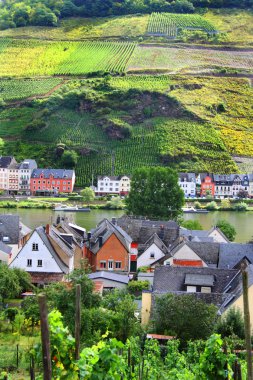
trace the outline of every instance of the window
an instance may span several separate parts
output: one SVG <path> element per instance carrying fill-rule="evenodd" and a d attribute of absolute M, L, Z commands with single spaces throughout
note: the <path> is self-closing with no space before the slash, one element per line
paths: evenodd
<path fill-rule="evenodd" d="M 10 240 L 8 236 L 3 236 L 3 242 L 9 242 L 9 240 Z"/>
<path fill-rule="evenodd" d="M 106 267 L 106 261 L 100 261 L 100 267 L 101 269 L 105 269 Z"/>
<path fill-rule="evenodd" d="M 113 270 L 113 260 L 108 260 L 108 268 L 109 270 Z"/>
<path fill-rule="evenodd" d="M 211 287 L 206 287 L 202 286 L 201 289 L 201 293 L 211 293 Z"/>
<path fill-rule="evenodd" d="M 109 191 L 112 191 L 114 189 L 110 188 L 109 187 Z"/>
<path fill-rule="evenodd" d="M 187 288 L 187 292 L 193 293 L 196 292 L 196 286 L 189 286 L 188 284 Z"/>
<path fill-rule="evenodd" d="M 34 251 L 38 251 L 38 243 L 33 243 L 32 246 L 32 250 Z"/>
<path fill-rule="evenodd" d="M 42 260 L 38 260 L 37 265 L 37 267 L 42 267 Z"/>
<path fill-rule="evenodd" d="M 121 269 L 121 262 L 117 262 L 116 260 L 115 265 L 115 269 Z"/>
<path fill-rule="evenodd" d="M 151 259 L 155 258 L 155 253 L 153 252 L 150 253 L 150 257 Z"/>
<path fill-rule="evenodd" d="M 32 265 L 32 260 L 31 259 L 27 259 L 27 267 L 31 267 Z"/>

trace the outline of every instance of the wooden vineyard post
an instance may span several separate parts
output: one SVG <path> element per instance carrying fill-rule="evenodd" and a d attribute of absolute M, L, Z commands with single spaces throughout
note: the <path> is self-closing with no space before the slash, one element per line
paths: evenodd
<path fill-rule="evenodd" d="M 248 274 L 246 270 L 245 264 L 241 264 L 241 268 L 243 287 L 243 301 L 244 309 L 245 341 L 246 346 L 247 364 L 247 380 L 253 380 L 252 363 L 252 355 L 251 340 L 251 336 L 250 315 L 249 307 L 248 292 Z"/>
<path fill-rule="evenodd" d="M 76 286 L 76 297 L 75 324 L 75 358 L 77 361 L 80 357 L 80 340 L 81 320 L 81 286 L 82 285 L 78 284 Z"/>
<path fill-rule="evenodd" d="M 40 315 L 41 331 L 42 350 L 43 362 L 43 369 L 44 374 L 43 379 L 46 380 L 51 380 L 52 378 L 51 354 L 50 351 L 50 339 L 49 330 L 48 317 L 46 301 L 46 296 L 43 294 L 39 294 L 38 298 L 39 304 Z"/>

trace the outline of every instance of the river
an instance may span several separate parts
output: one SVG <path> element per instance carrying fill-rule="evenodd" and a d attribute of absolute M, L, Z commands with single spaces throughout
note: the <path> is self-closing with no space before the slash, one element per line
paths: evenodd
<path fill-rule="evenodd" d="M 83 227 L 88 231 L 93 228 L 104 218 L 112 219 L 112 217 L 121 217 L 125 212 L 121 210 L 116 211 L 114 210 L 91 210 L 91 212 L 81 212 L 73 213 L 55 212 L 49 209 L 19 209 L 15 210 L 11 209 L 0 209 L 0 213 L 11 213 L 19 215 L 23 223 L 32 229 L 40 225 L 44 225 L 55 222 L 58 215 L 62 217 L 67 217 L 70 221 Z M 204 229 L 209 229 L 216 224 L 218 219 L 225 219 L 235 227 L 237 233 L 235 240 L 237 242 L 246 242 L 253 237 L 253 211 L 243 212 L 236 212 L 214 211 L 207 214 L 184 214 L 184 219 L 188 220 L 190 219 L 197 220 L 200 222 Z"/>

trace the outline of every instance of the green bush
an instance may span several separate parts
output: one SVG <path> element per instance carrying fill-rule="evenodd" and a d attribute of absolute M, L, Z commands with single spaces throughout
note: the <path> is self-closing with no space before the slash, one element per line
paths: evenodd
<path fill-rule="evenodd" d="M 142 281 L 138 281 L 132 280 L 134 281 L 130 281 L 128 285 L 128 289 L 131 294 L 133 294 L 137 292 L 140 292 L 144 290 L 148 290 L 150 285 L 149 281 L 146 280 Z"/>
<path fill-rule="evenodd" d="M 218 208 L 217 203 L 215 201 L 211 201 L 213 202 L 209 202 L 206 206 L 206 209 L 210 211 L 217 210 Z"/>
<path fill-rule="evenodd" d="M 245 202 L 241 202 L 233 206 L 233 209 L 236 211 L 247 211 L 248 207 L 246 203 Z"/>

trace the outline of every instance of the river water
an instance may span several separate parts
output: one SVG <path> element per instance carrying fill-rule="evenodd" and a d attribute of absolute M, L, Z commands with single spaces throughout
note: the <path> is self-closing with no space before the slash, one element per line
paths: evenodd
<path fill-rule="evenodd" d="M 104 218 L 112 219 L 112 217 L 121 217 L 125 212 L 121 210 L 117 211 L 113 210 L 91 210 L 91 212 L 78 212 L 74 213 L 64 212 L 55 212 L 49 209 L 19 209 L 15 210 L 11 209 L 0 209 L 0 213 L 6 213 L 19 214 L 22 222 L 32 229 L 38 226 L 54 223 L 58 215 L 62 217 L 67 217 L 70 221 L 83 227 L 88 231 L 93 228 Z M 246 242 L 253 237 L 253 211 L 243 212 L 234 212 L 214 211 L 207 214 L 184 214 L 184 219 L 188 220 L 190 219 L 197 220 L 200 222 L 204 229 L 208 229 L 215 225 L 219 219 L 224 219 L 231 223 L 235 228 L 237 232 L 235 240 L 237 242 Z"/>

